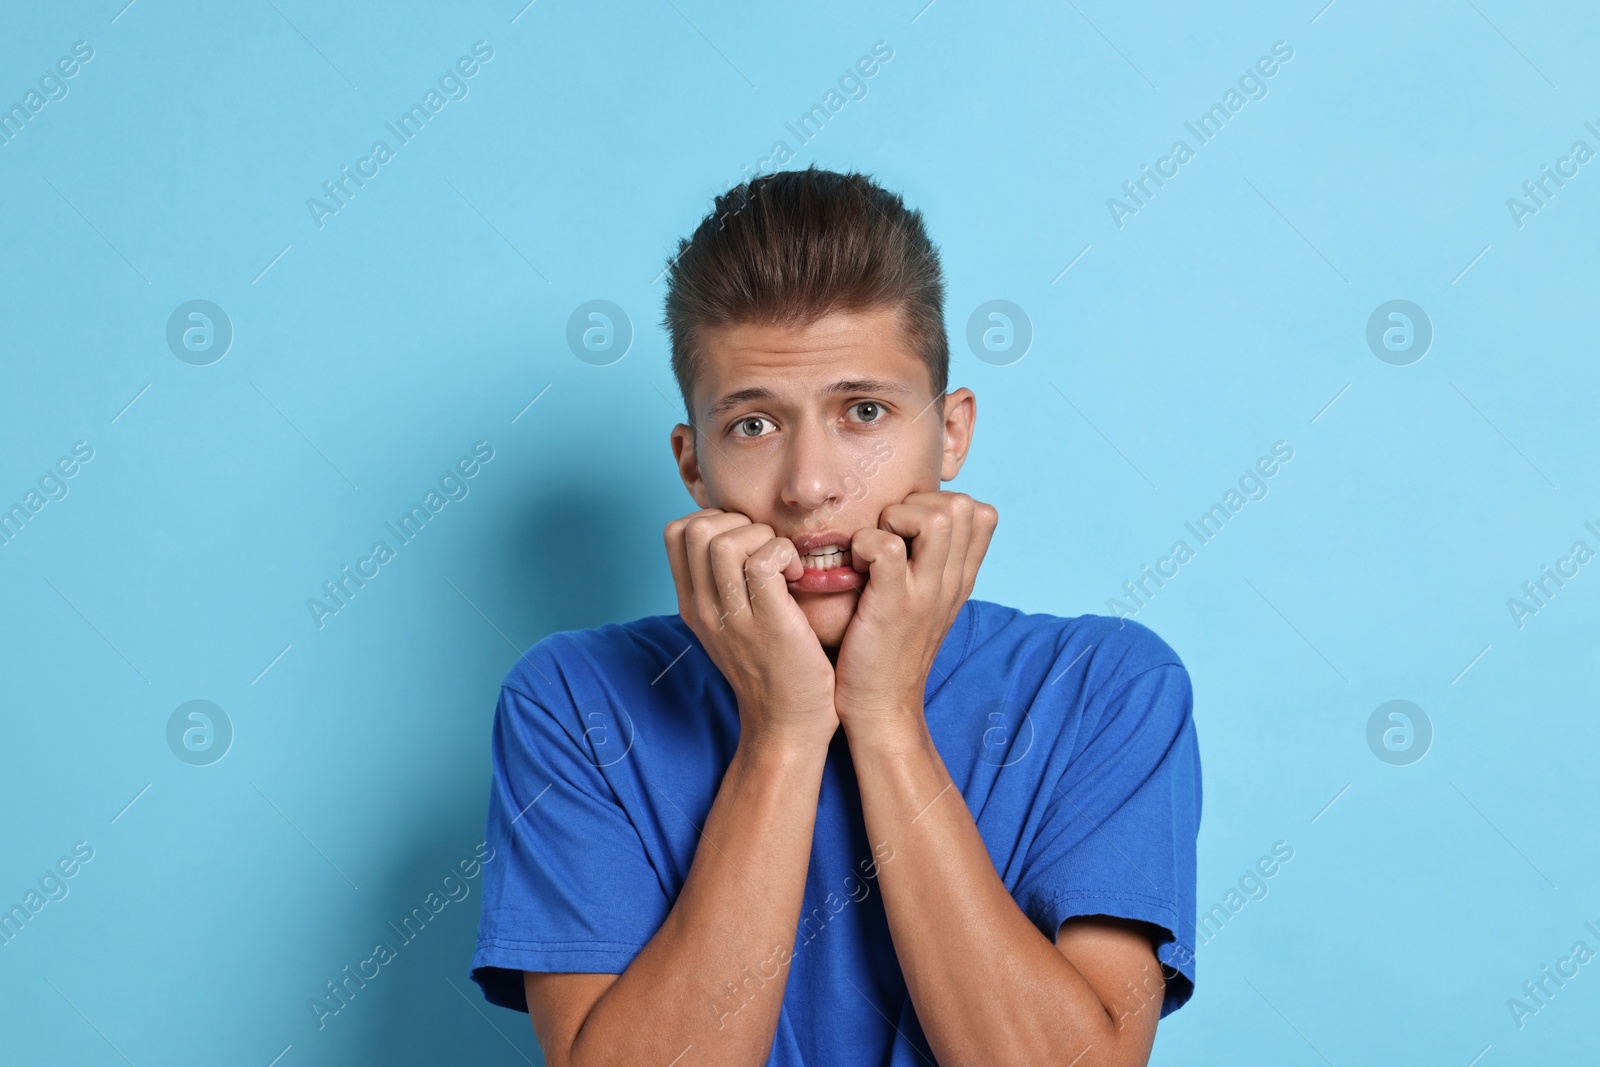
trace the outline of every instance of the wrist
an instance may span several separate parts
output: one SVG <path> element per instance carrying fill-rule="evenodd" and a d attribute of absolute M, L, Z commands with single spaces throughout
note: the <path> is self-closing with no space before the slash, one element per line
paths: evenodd
<path fill-rule="evenodd" d="M 907 713 L 888 717 L 852 720 L 846 719 L 842 723 L 852 753 L 860 757 L 881 757 L 899 759 L 928 751 L 934 745 L 920 706 L 914 714 Z"/>
<path fill-rule="evenodd" d="M 746 760 L 767 767 L 780 767 L 809 764 L 825 760 L 838 726 L 835 721 L 827 726 L 801 730 L 771 727 L 741 730 L 737 750 Z"/>

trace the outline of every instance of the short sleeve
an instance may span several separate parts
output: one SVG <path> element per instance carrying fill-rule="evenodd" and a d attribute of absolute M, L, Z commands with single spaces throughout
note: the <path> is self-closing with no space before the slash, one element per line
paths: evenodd
<path fill-rule="evenodd" d="M 515 688 L 503 685 L 495 713 L 492 740 L 492 778 L 486 829 L 492 859 L 484 864 L 481 917 L 471 974 L 491 1004 L 527 1012 L 522 971 L 621 973 L 663 923 L 672 905 L 646 854 L 640 836 L 586 748 L 579 715 L 571 710 L 569 723 Z"/>
<path fill-rule="evenodd" d="M 1020 907 L 1052 941 L 1064 919 L 1087 915 L 1106 915 L 1149 922 L 1163 932 L 1155 950 L 1167 981 L 1161 1017 L 1178 1009 L 1193 995 L 1195 976 L 1196 845 L 1201 807 L 1201 778 L 1189 675 L 1180 663 L 1163 663 L 1140 670 L 1086 709 L 1078 743 L 1054 788 L 1043 823 L 1030 846 L 1016 896 Z"/>

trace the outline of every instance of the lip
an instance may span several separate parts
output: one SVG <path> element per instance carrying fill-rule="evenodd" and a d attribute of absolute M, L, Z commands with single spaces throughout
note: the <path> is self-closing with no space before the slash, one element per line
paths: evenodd
<path fill-rule="evenodd" d="M 790 540 L 802 554 L 815 549 L 836 545 L 848 547 L 853 539 L 850 535 L 836 531 L 823 531 L 818 533 L 802 534 L 791 536 Z"/>
<path fill-rule="evenodd" d="M 852 564 L 824 570 L 805 566 L 801 578 L 787 583 L 790 590 L 796 592 L 830 593 L 861 589 L 867 584 L 867 576 L 856 571 Z M 835 531 L 824 531 L 816 533 L 791 536 L 791 540 L 802 554 L 820 548 L 837 545 L 848 549 L 851 542 L 850 535 Z"/>

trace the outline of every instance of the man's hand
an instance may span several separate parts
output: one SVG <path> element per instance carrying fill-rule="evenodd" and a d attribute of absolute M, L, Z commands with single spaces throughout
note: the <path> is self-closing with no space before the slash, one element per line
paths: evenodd
<path fill-rule="evenodd" d="M 742 737 L 759 743 L 828 745 L 840 723 L 834 709 L 834 670 L 813 629 L 785 583 L 800 576 L 804 568 L 794 542 L 736 512 L 709 507 L 672 521 L 665 527 L 664 536 L 682 616 L 737 695 Z"/>
<path fill-rule="evenodd" d="M 930 668 L 956 616 L 973 589 L 976 575 L 998 521 L 997 509 L 958 492 L 916 492 L 883 510 L 877 527 L 857 530 L 850 545 L 852 566 L 869 576 L 837 655 L 834 701 L 839 719 L 852 738 L 881 730 L 925 729 L 922 703 Z"/>

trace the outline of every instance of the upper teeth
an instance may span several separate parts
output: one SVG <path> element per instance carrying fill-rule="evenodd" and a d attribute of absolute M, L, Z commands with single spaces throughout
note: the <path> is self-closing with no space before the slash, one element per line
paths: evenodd
<path fill-rule="evenodd" d="M 804 554 L 807 563 L 814 565 L 814 569 L 827 569 L 842 566 L 849 549 L 842 546 L 830 546 L 825 548 L 815 549 Z"/>

